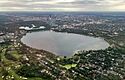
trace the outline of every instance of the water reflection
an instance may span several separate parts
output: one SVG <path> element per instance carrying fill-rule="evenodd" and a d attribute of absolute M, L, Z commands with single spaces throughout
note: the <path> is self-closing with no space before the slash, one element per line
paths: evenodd
<path fill-rule="evenodd" d="M 75 34 L 69 33 L 54 32 L 50 31 L 40 31 L 42 32 L 37 32 L 27 33 L 26 36 L 24 36 L 21 40 L 23 43 L 29 46 L 34 48 L 48 50 L 46 51 L 52 52 L 58 55 L 69 56 L 73 55 L 73 51 L 74 52 L 77 50 L 95 50 L 104 49 L 108 47 L 110 45 L 107 42 L 100 38 L 96 38 L 88 36 Z"/>

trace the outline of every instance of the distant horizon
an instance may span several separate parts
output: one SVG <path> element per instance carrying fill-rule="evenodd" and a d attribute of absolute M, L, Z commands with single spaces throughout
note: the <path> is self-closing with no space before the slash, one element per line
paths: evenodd
<path fill-rule="evenodd" d="M 38 11 L 43 12 L 53 12 L 57 11 L 56 12 L 60 11 L 69 12 L 85 12 L 83 11 L 92 12 L 103 12 L 101 11 L 106 12 L 120 12 L 125 11 L 125 0 L 0 0 L 0 10 L 1 12 L 6 11 L 36 11 L 40 12 Z"/>
<path fill-rule="evenodd" d="M 124 13 L 125 11 L 0 11 L 0 13 L 3 12 L 35 12 L 33 13 L 42 12 L 60 12 L 58 13 L 63 12 L 69 13 L 67 12 L 71 13 L 69 12 L 77 13 L 78 12 L 82 13 L 86 12 L 84 13 L 89 12 L 102 13 L 111 13 L 109 12 L 113 13 L 111 12 L 117 13 L 122 12 L 120 13 Z"/>

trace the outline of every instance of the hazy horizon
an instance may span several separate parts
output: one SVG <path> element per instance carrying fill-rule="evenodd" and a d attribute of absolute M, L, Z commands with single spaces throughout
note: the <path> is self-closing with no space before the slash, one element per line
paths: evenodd
<path fill-rule="evenodd" d="M 0 0 L 0 12 L 13 11 L 26 11 L 26 12 L 30 11 L 51 12 L 124 12 L 125 10 L 125 0 L 116 0 L 118 1 L 114 0 Z"/>

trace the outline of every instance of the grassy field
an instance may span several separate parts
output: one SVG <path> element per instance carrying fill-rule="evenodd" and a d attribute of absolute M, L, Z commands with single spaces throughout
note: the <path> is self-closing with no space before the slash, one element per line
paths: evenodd
<path fill-rule="evenodd" d="M 44 80 L 46 79 L 38 78 L 29 78 L 26 80 Z"/>
<path fill-rule="evenodd" d="M 1 61 L 2 61 L 4 65 L 6 65 L 6 66 L 4 66 L 4 70 L 6 70 L 8 72 L 9 76 L 12 76 L 10 78 L 14 78 L 14 80 L 22 80 L 19 75 L 19 76 L 12 70 L 11 67 L 9 66 L 11 62 L 9 60 L 7 60 L 5 56 L 6 49 L 3 49 L 1 54 Z M 7 67 L 6 67 L 7 66 Z M 9 80 L 9 79 L 8 79 Z M 11 79 L 10 80 L 11 80 Z"/>
<path fill-rule="evenodd" d="M 8 73 L 5 78 L 6 78 L 6 80 L 45 80 L 41 78 L 27 78 L 20 76 L 17 74 L 16 74 L 15 70 L 12 69 L 12 67 L 20 65 L 17 63 L 19 62 L 16 62 L 9 60 L 5 57 L 6 53 L 6 48 L 4 48 L 0 47 L 1 52 L 0 55 L 1 61 L 4 66 L 2 67 L 1 65 L 0 70 L 0 72 L 6 72 Z M 21 55 L 15 50 L 13 51 L 9 51 L 9 55 L 10 53 L 14 58 L 18 59 L 23 55 Z M 0 74 L 0 80 L 4 80 L 5 79 L 2 79 L 3 74 L 1 73 Z"/>
<path fill-rule="evenodd" d="M 61 66 L 67 69 L 69 69 L 73 67 L 76 67 L 77 64 L 67 64 L 63 66 Z"/>
<path fill-rule="evenodd" d="M 22 56 L 19 54 L 18 53 L 15 49 L 15 51 L 9 51 L 10 55 L 11 55 L 15 58 L 18 59 Z"/>

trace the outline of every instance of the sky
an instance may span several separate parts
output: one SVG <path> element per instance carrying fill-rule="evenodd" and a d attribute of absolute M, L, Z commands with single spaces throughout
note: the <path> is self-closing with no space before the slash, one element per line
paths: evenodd
<path fill-rule="evenodd" d="M 0 0 L 0 11 L 125 11 L 125 0 Z"/>

